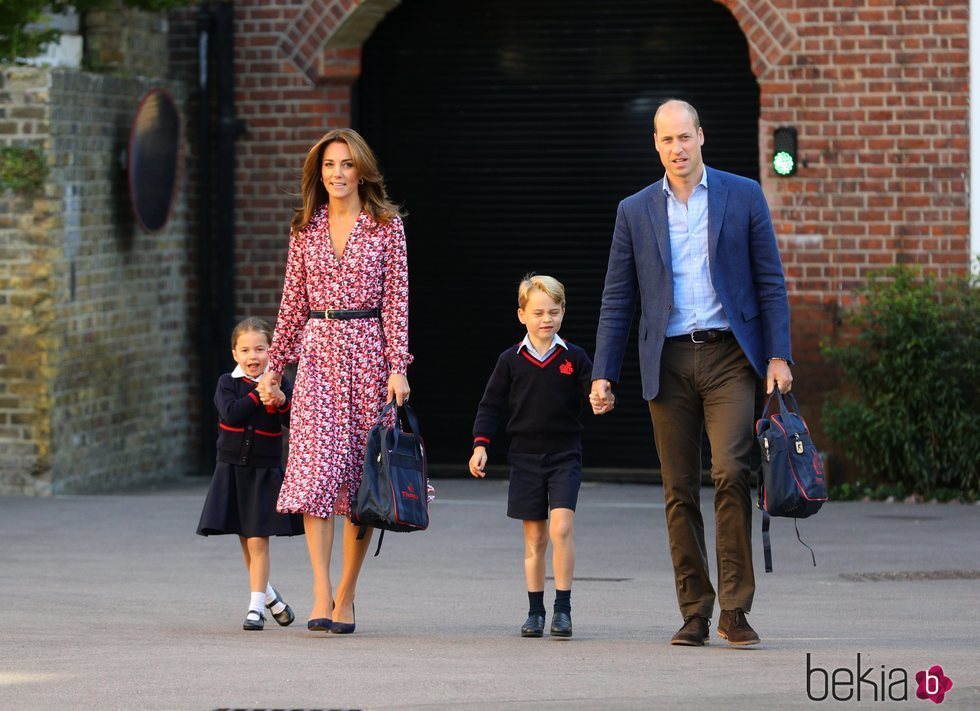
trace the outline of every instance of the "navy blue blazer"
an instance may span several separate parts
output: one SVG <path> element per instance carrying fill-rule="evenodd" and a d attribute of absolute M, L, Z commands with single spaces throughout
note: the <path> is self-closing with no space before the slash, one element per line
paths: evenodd
<path fill-rule="evenodd" d="M 790 340 L 790 319 L 786 285 L 769 209 L 760 185 L 754 180 L 705 167 L 708 172 L 708 218 L 709 266 L 712 283 L 737 340 L 759 377 L 765 377 L 768 358 L 779 356 L 792 363 Z M 639 325 L 639 355 L 644 399 L 654 399 L 659 391 L 660 362 L 673 297 L 672 266 L 666 198 L 662 179 L 619 203 L 598 323 L 593 379 L 619 380 L 627 340 L 638 300 L 642 310 Z"/>

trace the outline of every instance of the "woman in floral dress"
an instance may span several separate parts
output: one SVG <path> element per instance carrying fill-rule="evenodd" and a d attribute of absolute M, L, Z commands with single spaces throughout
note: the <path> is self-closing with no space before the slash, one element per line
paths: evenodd
<path fill-rule="evenodd" d="M 348 517 L 362 475 L 363 457 L 367 434 L 383 405 L 394 397 L 399 405 L 408 400 L 410 390 L 405 371 L 413 359 L 408 350 L 408 279 L 404 227 L 397 207 L 389 200 L 374 154 L 360 135 L 349 129 L 333 129 L 311 148 L 304 165 L 301 190 L 304 205 L 292 220 L 283 294 L 266 372 L 259 387 L 261 392 L 278 383 L 286 363 L 299 362 L 292 404 L 289 457 L 278 503 L 279 513 L 302 513 L 314 579 L 314 601 L 308 628 L 345 634 L 354 630 L 354 596 L 358 577 L 371 537 L 356 540 L 358 528 L 345 521 L 343 528 L 343 568 L 336 592 L 332 588 L 329 571 L 334 534 L 333 516 Z"/>

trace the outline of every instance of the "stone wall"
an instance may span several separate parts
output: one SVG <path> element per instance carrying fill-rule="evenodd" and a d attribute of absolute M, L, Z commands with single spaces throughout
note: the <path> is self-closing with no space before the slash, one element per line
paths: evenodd
<path fill-rule="evenodd" d="M 141 97 L 160 82 L 82 72 L 7 67 L 0 72 L 0 141 L 43 144 L 52 171 L 42 192 L 33 198 L 6 192 L 0 195 L 0 440 L 0 493 L 44 494 L 116 489 L 132 484 L 186 473 L 191 468 L 194 434 L 187 415 L 194 389 L 176 378 L 185 372 L 191 347 L 189 265 L 191 248 L 185 195 L 179 197 L 170 224 L 157 234 L 146 234 L 136 225 L 129 202 L 124 160 L 133 116 Z M 166 85 L 182 106 L 185 92 L 181 83 Z"/>
<path fill-rule="evenodd" d="M 5 190 L 0 193 L 0 493 L 44 493 L 50 491 L 51 433 L 51 385 L 53 378 L 51 325 L 54 320 L 54 251 L 50 237 L 54 220 L 52 205 L 56 200 L 46 191 L 34 197 Z M 0 140 L 5 145 L 28 145 L 46 149 L 49 94 L 49 73 L 39 69 L 10 67 L 0 71 Z"/>
<path fill-rule="evenodd" d="M 84 55 L 86 65 L 95 71 L 130 76 L 158 77 L 166 75 L 169 61 L 168 46 L 169 23 L 164 12 L 144 12 L 127 7 L 117 0 L 113 7 L 85 12 L 84 27 L 85 42 Z"/>

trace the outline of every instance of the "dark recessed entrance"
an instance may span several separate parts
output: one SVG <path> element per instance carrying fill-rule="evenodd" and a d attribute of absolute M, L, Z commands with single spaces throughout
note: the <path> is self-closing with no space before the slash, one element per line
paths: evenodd
<path fill-rule="evenodd" d="M 660 100 L 673 96 L 688 99 L 699 109 L 706 137 L 704 160 L 714 167 L 758 178 L 758 88 L 750 68 L 746 39 L 727 9 L 710 0 L 606 2 L 558 0 L 466 2 L 455 0 L 405 0 L 382 21 L 363 49 L 363 70 L 354 101 L 355 124 L 377 151 L 393 197 L 406 206 L 411 278 L 411 347 L 417 359 L 409 374 L 432 463 L 458 463 L 463 474 L 470 451 L 470 429 L 483 388 L 499 352 L 524 336 L 516 315 L 516 284 L 525 272 L 551 274 L 566 284 L 569 304 L 562 335 L 591 353 L 607 256 L 618 201 L 663 176 L 663 169 L 652 147 L 652 115 Z M 635 336 L 628 352 L 615 413 L 601 418 L 586 417 L 585 464 L 592 467 L 656 467 L 647 407 L 641 398 Z M 503 451 L 496 446 L 490 463 L 503 464 Z"/>

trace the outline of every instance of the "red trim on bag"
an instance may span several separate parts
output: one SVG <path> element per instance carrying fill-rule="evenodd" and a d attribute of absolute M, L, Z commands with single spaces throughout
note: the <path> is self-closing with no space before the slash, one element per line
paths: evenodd
<path fill-rule="evenodd" d="M 811 498 L 805 489 L 802 485 L 793 465 L 793 459 L 792 455 L 787 446 L 787 459 L 794 482 L 805 500 L 810 501 L 827 501 L 829 497 L 817 498 Z M 783 426 L 777 416 L 773 416 L 771 420 L 783 433 L 785 440 L 788 446 L 790 439 L 787 431 Z M 804 420 L 803 424 L 807 434 L 809 434 Z M 822 474 L 822 466 L 820 470 Z"/>
<path fill-rule="evenodd" d="M 428 526 L 428 521 L 425 526 L 420 526 L 404 521 L 400 517 L 399 512 L 400 492 L 396 491 L 394 484 L 394 480 L 390 479 L 393 506 L 395 518 L 395 522 L 402 525 L 410 526 L 416 530 L 426 530 Z M 422 460 L 422 483 L 425 488 L 424 494 L 424 506 L 426 513 L 426 518 L 428 519 L 428 479 L 426 471 L 426 459 L 424 453 L 424 444 L 421 437 L 413 433 L 412 436 L 417 438 L 419 447 L 419 454 Z"/>

